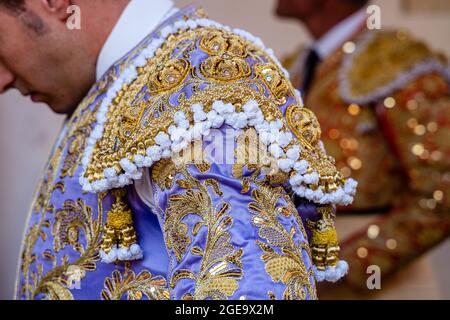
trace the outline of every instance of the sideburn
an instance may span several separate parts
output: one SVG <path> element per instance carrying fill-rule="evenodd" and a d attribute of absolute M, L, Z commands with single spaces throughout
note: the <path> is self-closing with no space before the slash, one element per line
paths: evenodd
<path fill-rule="evenodd" d="M 33 31 L 38 35 L 42 35 L 46 33 L 47 29 L 47 28 L 43 20 L 36 14 L 32 11 L 28 9 L 20 13 L 18 17 L 23 24 L 24 24 L 24 26 Z"/>

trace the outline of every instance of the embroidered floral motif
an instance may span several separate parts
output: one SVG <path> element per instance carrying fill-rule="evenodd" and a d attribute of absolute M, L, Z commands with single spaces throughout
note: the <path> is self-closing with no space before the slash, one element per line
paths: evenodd
<path fill-rule="evenodd" d="M 168 248 L 173 250 L 178 261 L 187 253 L 191 240 L 187 234 L 188 228 L 183 219 L 190 215 L 197 215 L 201 220 L 196 223 L 192 230 L 192 234 L 196 236 L 201 232 L 206 232 L 205 247 L 194 246 L 190 250 L 190 254 L 200 256 L 202 260 L 198 274 L 195 274 L 192 270 L 182 269 L 176 270 L 172 276 L 170 284 L 171 288 L 176 287 L 179 281 L 190 279 L 196 282 L 194 291 L 185 294 L 183 299 L 226 299 L 234 294 L 239 286 L 239 281 L 243 275 L 242 264 L 240 259 L 244 253 L 242 249 L 237 250 L 233 247 L 228 230 L 234 221 L 228 213 L 230 205 L 224 201 L 215 207 L 206 185 L 214 185 L 213 189 L 217 193 L 219 185 L 215 180 L 209 179 L 205 184 L 196 179 L 189 173 L 187 168 L 178 168 L 179 172 L 183 175 L 185 179 L 177 179 L 176 183 L 181 187 L 187 189 L 185 193 L 176 194 L 169 196 L 169 205 L 165 213 L 164 232 L 166 236 Z"/>
<path fill-rule="evenodd" d="M 129 300 L 141 300 L 144 296 L 150 300 L 168 300 L 170 297 L 170 293 L 167 287 L 166 280 L 160 276 L 153 276 L 150 271 L 145 270 L 136 275 L 134 271 L 126 267 L 123 275 L 120 271 L 116 270 L 112 273 L 112 276 L 105 279 L 104 284 L 105 289 L 100 293 L 103 300 L 121 300 L 124 296 Z"/>
<path fill-rule="evenodd" d="M 302 252 L 306 252 L 310 256 L 309 248 L 306 242 L 297 243 L 294 239 L 297 232 L 301 232 L 305 235 L 301 221 L 296 220 L 299 225 L 300 231 L 293 227 L 289 231 L 284 227 L 279 220 L 279 216 L 290 217 L 295 217 L 299 215 L 292 204 L 284 207 L 277 205 L 280 199 L 284 199 L 288 204 L 292 201 L 286 195 L 282 187 L 272 187 L 263 182 L 255 181 L 257 187 L 252 192 L 253 202 L 249 204 L 249 210 L 254 215 L 252 221 L 255 226 L 259 229 L 258 233 L 261 238 L 268 242 L 257 240 L 258 245 L 264 253 L 261 257 L 265 264 L 265 269 L 274 282 L 281 282 L 286 285 L 283 298 L 291 300 L 296 299 L 305 300 L 308 294 L 310 298 L 315 299 L 317 298 L 313 280 L 314 274 L 312 269 L 308 271 L 303 261 L 303 257 Z M 274 249 L 277 248 L 279 252 Z"/>
<path fill-rule="evenodd" d="M 98 259 L 98 252 L 101 241 L 102 215 L 102 200 L 104 195 L 99 195 L 98 209 L 99 215 L 98 220 L 94 220 L 92 213 L 92 209 L 84 204 L 82 200 L 75 202 L 71 200 L 66 202 L 64 208 L 56 213 L 56 221 L 53 228 L 54 244 L 54 252 L 47 250 L 44 254 L 45 258 L 53 262 L 53 268 L 45 274 L 42 263 L 37 266 L 38 272 L 31 275 L 34 284 L 27 288 L 31 293 L 30 298 L 34 298 L 39 294 L 45 294 L 48 299 L 55 300 L 60 300 L 73 299 L 72 295 L 67 286 L 67 282 L 74 269 L 79 270 L 79 276 L 77 280 L 84 278 L 86 271 L 94 271 L 96 267 L 95 263 Z M 65 245 L 71 245 L 75 251 L 79 252 L 80 256 L 76 261 L 70 262 L 67 255 L 63 256 L 59 262 L 56 255 Z M 86 241 L 86 245 L 84 248 L 78 241 L 80 231 L 82 232 Z"/>

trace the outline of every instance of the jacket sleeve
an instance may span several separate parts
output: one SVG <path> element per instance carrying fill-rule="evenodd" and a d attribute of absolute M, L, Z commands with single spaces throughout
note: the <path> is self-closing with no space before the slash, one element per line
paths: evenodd
<path fill-rule="evenodd" d="M 205 163 L 198 165 L 177 165 L 171 160 L 164 160 L 153 167 L 151 175 L 155 190 L 155 197 L 171 263 L 169 278 L 172 299 L 316 299 L 314 272 L 307 238 L 300 218 L 290 198 L 283 187 L 273 185 L 265 179 L 258 175 L 258 170 L 252 172 L 248 171 L 238 174 L 235 166 Z M 310 204 L 307 209 L 314 210 L 314 205 Z"/>

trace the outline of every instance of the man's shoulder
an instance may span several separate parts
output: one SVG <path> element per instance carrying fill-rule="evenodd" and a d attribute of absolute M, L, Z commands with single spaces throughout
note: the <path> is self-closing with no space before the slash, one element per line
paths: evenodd
<path fill-rule="evenodd" d="M 155 160 L 150 155 L 153 147 L 167 144 L 172 148 L 174 143 L 173 128 L 193 121 L 194 106 L 201 106 L 206 113 L 213 114 L 213 105 L 223 104 L 236 106 L 235 113 L 243 112 L 243 107 L 252 100 L 265 107 L 264 115 L 273 120 L 284 118 L 281 106 L 288 103 L 301 105 L 300 96 L 290 84 L 287 74 L 270 49 L 266 48 L 260 39 L 243 30 L 230 28 L 207 18 L 186 19 L 183 17 L 162 25 L 152 40 L 146 43 L 125 69 L 120 72 L 106 94 L 96 115 L 97 123 L 84 156 L 85 169 L 80 181 L 87 190 L 102 191 L 112 186 L 106 181 L 115 181 L 113 185 L 121 186 L 138 177 L 135 169 L 137 160 L 138 167 L 150 167 Z M 187 117 L 184 121 L 180 118 L 182 113 Z M 166 142 L 162 139 L 171 136 Z M 237 126 L 240 118 L 236 117 Z"/>
<path fill-rule="evenodd" d="M 341 70 L 341 83 L 344 99 L 350 102 L 363 103 L 369 103 L 400 90 L 411 82 L 428 74 L 438 74 L 445 79 L 449 79 L 448 61 L 444 54 L 434 50 L 423 41 L 416 38 L 408 32 L 399 30 L 373 31 L 367 30 L 361 34 L 355 42 L 355 50 L 344 57 Z"/>
<path fill-rule="evenodd" d="M 83 171 L 80 181 L 85 191 L 97 192 L 125 186 L 140 178 L 143 168 L 149 168 L 163 159 L 172 158 L 195 142 L 209 136 L 210 130 L 230 128 L 237 130 L 254 128 L 279 167 L 284 172 L 293 174 L 292 185 L 294 191 L 308 199 L 320 203 L 350 203 L 356 184 L 352 181 L 345 182 L 336 170 L 333 160 L 326 155 L 320 142 L 320 129 L 314 115 L 304 108 L 298 91 L 291 84 L 288 75 L 270 49 L 266 48 L 260 39 L 243 30 L 229 28 L 211 20 L 201 19 L 181 19 L 160 29 L 157 37 L 145 47 L 127 69 L 123 70 L 107 93 L 97 113 L 97 122 L 83 156 Z"/>

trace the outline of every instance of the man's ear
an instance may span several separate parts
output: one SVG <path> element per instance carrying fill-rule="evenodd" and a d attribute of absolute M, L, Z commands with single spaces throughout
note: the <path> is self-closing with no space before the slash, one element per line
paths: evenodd
<path fill-rule="evenodd" d="M 58 19 L 62 21 L 66 21 L 70 14 L 67 9 L 71 4 L 72 6 L 72 0 L 39 0 L 42 4 L 43 5 L 45 10 L 50 14 L 55 15 Z"/>

